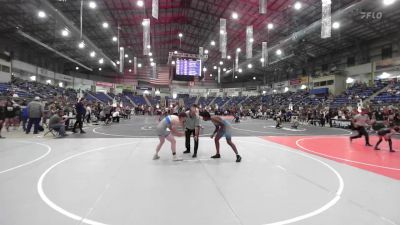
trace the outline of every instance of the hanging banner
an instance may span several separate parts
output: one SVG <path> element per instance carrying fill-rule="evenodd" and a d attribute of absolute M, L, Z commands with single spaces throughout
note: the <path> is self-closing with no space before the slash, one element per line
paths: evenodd
<path fill-rule="evenodd" d="M 134 74 L 137 74 L 137 57 L 134 57 Z"/>
<path fill-rule="evenodd" d="M 331 0 L 322 0 L 322 10 L 321 29 L 321 38 L 330 38 L 331 36 Z"/>
<path fill-rule="evenodd" d="M 124 51 L 124 47 L 120 47 L 120 61 L 119 59 L 120 63 L 119 68 L 119 72 L 122 73 L 124 72 L 124 54 L 125 56 Z"/>
<path fill-rule="evenodd" d="M 267 42 L 262 42 L 262 57 L 264 60 L 262 62 L 262 67 L 265 67 L 268 63 L 268 55 L 267 46 Z"/>
<path fill-rule="evenodd" d="M 220 51 L 223 59 L 225 59 L 227 54 L 227 38 L 226 23 L 226 19 L 220 18 Z"/>
<path fill-rule="evenodd" d="M 152 16 L 157 19 L 158 19 L 159 5 L 159 4 L 158 0 L 152 0 Z"/>
<path fill-rule="evenodd" d="M 158 78 L 157 73 L 157 65 L 155 62 L 153 67 L 152 65 L 152 77 L 157 79 Z"/>
<path fill-rule="evenodd" d="M 247 59 L 251 59 L 252 58 L 252 54 L 253 38 L 253 26 L 247 26 L 246 33 L 246 57 Z"/>
<path fill-rule="evenodd" d="M 219 66 L 218 68 L 218 83 L 220 83 L 221 72 L 221 68 Z"/>
<path fill-rule="evenodd" d="M 203 60 L 204 54 L 204 48 L 203 47 L 199 47 L 199 57 L 202 61 Z"/>
<path fill-rule="evenodd" d="M 149 55 L 150 51 L 150 48 L 148 48 L 150 45 L 150 19 L 143 19 L 142 26 L 143 24 L 143 55 Z"/>
<path fill-rule="evenodd" d="M 238 71 L 239 67 L 238 68 L 239 62 L 239 51 L 236 51 L 235 62 L 235 71 Z"/>
<path fill-rule="evenodd" d="M 267 0 L 259 0 L 259 13 L 262 14 L 266 14 L 267 10 Z"/>

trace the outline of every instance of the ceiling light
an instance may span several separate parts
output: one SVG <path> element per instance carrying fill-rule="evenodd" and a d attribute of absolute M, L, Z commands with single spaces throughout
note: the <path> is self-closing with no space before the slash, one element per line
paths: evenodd
<path fill-rule="evenodd" d="M 155 66 L 155 63 L 153 62 L 150 63 L 151 66 Z"/>
<path fill-rule="evenodd" d="M 46 18 L 47 16 L 45 12 L 43 11 L 39 11 L 38 13 L 38 17 L 41 18 Z"/>
<path fill-rule="evenodd" d="M 210 74 L 210 78 L 211 77 L 214 75 Z"/>
<path fill-rule="evenodd" d="M 102 71 L 102 68 L 97 69 L 100 71 Z"/>
<path fill-rule="evenodd" d="M 240 67 L 238 70 L 239 73 L 242 73 L 242 69 Z"/>
<path fill-rule="evenodd" d="M 103 22 L 102 26 L 104 27 L 102 28 L 108 28 L 109 26 L 109 25 L 107 22 Z"/>
<path fill-rule="evenodd" d="M 175 65 L 175 61 L 172 61 L 171 64 L 174 65 Z"/>
<path fill-rule="evenodd" d="M 294 4 L 294 8 L 297 10 L 299 10 L 303 7 L 302 6 L 301 2 L 298 2 L 298 1 Z"/>
<path fill-rule="evenodd" d="M 238 14 L 235 12 L 232 13 L 232 18 L 234 19 L 238 19 Z"/>
<path fill-rule="evenodd" d="M 219 64 L 222 65 L 223 65 L 223 61 L 220 61 Z"/>
<path fill-rule="evenodd" d="M 235 79 L 237 79 L 237 76 L 235 76 Z"/>
<path fill-rule="evenodd" d="M 206 72 L 207 70 L 207 68 L 205 66 L 203 69 L 203 72 Z"/>
<path fill-rule="evenodd" d="M 217 68 L 217 66 L 214 66 L 213 69 L 216 70 Z"/>
<path fill-rule="evenodd" d="M 61 35 L 65 37 L 69 36 L 69 31 L 67 29 L 64 29 L 61 31 Z"/>
<path fill-rule="evenodd" d="M 220 30 L 220 34 L 224 35 L 225 33 L 225 31 L 224 30 Z"/>
<path fill-rule="evenodd" d="M 178 51 L 174 51 L 174 54 L 178 54 Z"/>
<path fill-rule="evenodd" d="M 267 26 L 268 29 L 270 30 L 274 28 L 274 25 L 271 23 L 270 22 Z"/>
<path fill-rule="evenodd" d="M 254 42 L 254 39 L 252 38 L 251 37 L 249 41 L 252 43 Z"/>
<path fill-rule="evenodd" d="M 129 68 L 129 72 L 132 72 L 131 68 L 130 70 Z"/>
<path fill-rule="evenodd" d="M 227 69 L 225 68 L 223 68 L 224 73 Z"/>
<path fill-rule="evenodd" d="M 90 51 L 90 57 L 92 57 L 92 58 L 96 56 L 96 54 L 93 50 L 91 53 Z"/>
<path fill-rule="evenodd" d="M 339 29 L 340 27 L 340 23 L 336 21 L 337 22 L 333 22 L 332 24 L 332 28 L 335 29 Z"/>
<path fill-rule="evenodd" d="M 104 63 L 104 59 L 102 58 L 100 59 L 99 60 L 99 64 L 103 64 Z M 117 63 L 118 63 L 118 62 L 117 61 Z"/>
<path fill-rule="evenodd" d="M 382 73 L 382 74 L 378 76 L 380 79 L 386 79 L 392 76 L 390 75 L 392 74 L 385 72 Z"/>
<path fill-rule="evenodd" d="M 230 54 L 229 56 L 228 54 L 227 59 L 230 60 L 231 58 Z"/>
<path fill-rule="evenodd" d="M 30 79 L 32 81 L 36 81 L 36 76 L 31 76 Z"/>
<path fill-rule="evenodd" d="M 281 55 L 282 54 L 282 50 L 278 49 L 276 52 L 277 55 Z"/>
<path fill-rule="evenodd" d="M 203 52 L 206 54 L 210 53 L 209 52 L 207 49 Z"/>
<path fill-rule="evenodd" d="M 263 62 L 266 60 L 264 58 L 260 58 L 260 61 Z"/>
<path fill-rule="evenodd" d="M 383 0 L 383 4 L 386 6 L 393 4 L 396 0 Z"/>
<path fill-rule="evenodd" d="M 147 45 L 147 49 L 150 49 L 151 47 L 151 45 Z"/>
<path fill-rule="evenodd" d="M 182 38 L 184 36 L 182 35 L 184 34 L 180 33 L 178 34 L 179 38 Z"/>
<path fill-rule="evenodd" d="M 141 62 L 140 64 L 139 62 L 138 67 L 141 68 L 142 66 Z"/>
<path fill-rule="evenodd" d="M 128 58 L 129 57 L 128 54 L 123 55 L 126 57 L 124 58 Z"/>
<path fill-rule="evenodd" d="M 86 46 L 85 45 L 83 41 L 81 41 L 78 45 L 79 48 L 82 49 Z"/>
<path fill-rule="evenodd" d="M 213 46 L 217 45 L 216 44 L 216 42 L 215 41 L 211 41 L 210 45 L 211 44 Z"/>
<path fill-rule="evenodd" d="M 252 68 L 252 64 L 248 64 L 247 66 L 250 70 Z"/>
<path fill-rule="evenodd" d="M 236 52 L 241 52 L 241 50 L 242 49 L 238 48 L 237 47 Z"/>
<path fill-rule="evenodd" d="M 346 82 L 347 84 L 355 82 L 354 81 L 354 79 L 350 77 L 349 76 L 346 80 Z"/>
<path fill-rule="evenodd" d="M 153 62 L 153 58 L 150 58 L 150 62 Z"/>
<path fill-rule="evenodd" d="M 74 68 L 77 70 L 79 70 L 79 67 Z"/>
<path fill-rule="evenodd" d="M 96 2 L 92 1 L 90 1 L 89 4 L 88 4 L 91 9 L 95 9 L 97 6 Z"/>
<path fill-rule="evenodd" d="M 120 61 L 116 61 L 116 64 L 119 65 L 120 63 Z"/>
<path fill-rule="evenodd" d="M 117 40 L 118 40 L 116 36 L 115 35 L 112 39 L 112 41 L 117 42 Z"/>
<path fill-rule="evenodd" d="M 51 80 L 46 80 L 47 85 L 48 84 L 51 84 Z"/>
<path fill-rule="evenodd" d="M 150 51 L 149 56 L 152 56 L 152 52 L 151 53 Z"/>
<path fill-rule="evenodd" d="M 142 0 L 138 0 L 137 2 L 137 6 L 142 7 L 144 6 L 144 2 Z"/>
<path fill-rule="evenodd" d="M 130 63 L 132 63 L 132 60 L 127 61 Z"/>
<path fill-rule="evenodd" d="M 253 77 L 253 80 L 256 80 L 256 77 Z"/>

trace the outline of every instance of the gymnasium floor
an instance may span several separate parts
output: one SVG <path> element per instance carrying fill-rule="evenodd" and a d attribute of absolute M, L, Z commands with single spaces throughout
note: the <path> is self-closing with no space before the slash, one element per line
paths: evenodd
<path fill-rule="evenodd" d="M 348 138 L 350 131 L 340 129 L 305 126 L 295 130 L 289 128 L 275 129 L 273 121 L 255 120 L 246 120 L 234 125 L 233 140 L 243 158 L 242 163 L 234 163 L 235 156 L 225 141 L 221 142 L 221 159 L 212 161 L 209 157 L 215 153 L 213 141 L 208 137 L 214 128 L 210 122 L 204 122 L 197 160 L 182 154 L 184 150 L 184 138 L 177 138 L 178 154 L 185 159 L 180 162 L 172 162 L 168 142 L 161 151 L 161 159 L 157 161 L 151 160 L 158 140 L 153 133 L 157 118 L 140 116 L 111 126 L 88 126 L 85 135 L 71 135 L 67 138 L 57 139 L 50 136 L 21 135 L 16 132 L 2 133 L 8 138 L 0 140 L 0 225 L 74 225 L 78 224 L 175 225 L 260 225 L 264 224 L 367 225 L 389 225 L 400 224 L 400 141 L 394 140 L 395 153 L 388 153 L 387 143 L 381 143 L 382 150 L 378 152 L 364 146 L 364 140 L 359 139 L 350 144 Z M 371 137 L 371 143 L 376 143 L 376 137 Z"/>

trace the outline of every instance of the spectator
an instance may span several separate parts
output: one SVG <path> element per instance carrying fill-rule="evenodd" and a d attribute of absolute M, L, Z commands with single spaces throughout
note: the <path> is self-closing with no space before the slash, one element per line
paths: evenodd
<path fill-rule="evenodd" d="M 76 121 L 73 128 L 73 133 L 77 133 L 76 130 L 78 124 L 80 131 L 81 134 L 87 133 L 82 129 L 83 127 L 83 120 L 85 115 L 85 111 L 86 111 L 84 106 L 82 102 L 83 101 L 82 97 L 81 99 L 79 99 L 75 106 L 76 114 Z"/>
<path fill-rule="evenodd" d="M 21 115 L 23 131 L 26 132 L 27 127 L 27 123 L 29 116 L 29 109 L 28 109 L 26 101 L 24 100 L 22 104 L 21 105 Z"/>
<path fill-rule="evenodd" d="M 0 138 L 5 138 L 1 136 L 1 132 L 3 125 L 3 123 L 5 119 L 5 109 L 4 104 L 1 100 L 0 103 Z"/>
<path fill-rule="evenodd" d="M 43 105 L 38 101 L 40 101 L 40 97 L 36 96 L 33 101 L 28 104 L 29 119 L 28 124 L 26 131 L 26 134 L 29 134 L 31 129 L 32 125 L 34 126 L 34 134 L 38 134 L 38 130 L 40 121 L 42 116 L 43 116 L 44 109 Z"/>
<path fill-rule="evenodd" d="M 50 128 L 56 131 L 60 134 L 61 137 L 63 137 L 67 136 L 65 132 L 65 117 L 63 120 L 62 118 L 64 114 L 63 110 L 58 110 L 58 112 L 52 116 L 51 117 L 49 120 L 49 128 Z"/>

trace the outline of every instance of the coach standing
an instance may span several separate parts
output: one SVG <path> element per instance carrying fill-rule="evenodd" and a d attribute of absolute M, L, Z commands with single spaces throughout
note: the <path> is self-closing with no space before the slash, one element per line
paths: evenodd
<path fill-rule="evenodd" d="M 185 153 L 183 154 L 190 153 L 190 138 L 193 133 L 194 139 L 194 153 L 192 157 L 195 158 L 197 157 L 197 153 L 199 141 L 200 116 L 197 114 L 198 108 L 197 104 L 193 104 L 188 112 L 186 112 L 187 116 L 185 123 L 185 135 L 186 147 L 186 151 L 182 152 Z"/>
<path fill-rule="evenodd" d="M 40 101 L 40 97 L 36 96 L 33 101 L 28 104 L 28 113 L 29 119 L 26 131 L 26 134 L 29 134 L 31 129 L 32 125 L 34 126 L 34 134 L 38 134 L 39 124 L 44 112 L 44 107 L 42 103 Z"/>
<path fill-rule="evenodd" d="M 80 98 L 76 104 L 75 106 L 76 116 L 76 121 L 73 127 L 73 133 L 77 133 L 76 130 L 77 126 L 79 126 L 80 132 L 82 134 L 86 133 L 83 129 L 83 123 L 84 117 L 86 113 L 86 110 L 83 104 L 83 98 Z"/>

